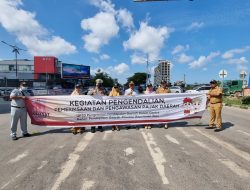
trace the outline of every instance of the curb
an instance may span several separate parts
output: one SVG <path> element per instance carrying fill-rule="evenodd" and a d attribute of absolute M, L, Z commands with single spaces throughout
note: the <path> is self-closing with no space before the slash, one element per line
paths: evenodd
<path fill-rule="evenodd" d="M 230 105 L 223 104 L 223 106 L 237 108 L 239 109 L 250 110 L 250 107 L 246 106 Z"/>

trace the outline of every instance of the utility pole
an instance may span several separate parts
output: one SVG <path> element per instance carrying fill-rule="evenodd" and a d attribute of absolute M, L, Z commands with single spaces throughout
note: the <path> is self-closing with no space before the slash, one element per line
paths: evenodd
<path fill-rule="evenodd" d="M 16 53 L 15 54 L 15 58 L 16 68 L 16 79 L 18 79 L 18 73 L 17 58 L 17 54 L 21 54 L 19 52 L 20 50 L 24 51 L 28 51 L 23 49 L 22 49 L 14 45 L 9 44 L 4 41 L 0 41 L 3 43 L 11 47 L 12 48 L 12 52 Z"/>
<path fill-rule="evenodd" d="M 146 72 L 146 86 L 148 83 L 148 76 L 149 78 L 148 74 L 149 76 L 148 70 L 149 64 L 148 57 L 148 53 L 147 55 L 147 59 Z"/>

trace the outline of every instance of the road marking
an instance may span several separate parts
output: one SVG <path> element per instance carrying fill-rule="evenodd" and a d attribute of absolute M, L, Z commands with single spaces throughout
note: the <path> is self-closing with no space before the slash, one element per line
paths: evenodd
<path fill-rule="evenodd" d="M 196 140 L 192 140 L 192 142 L 193 142 L 199 146 L 207 150 L 212 153 L 213 153 L 217 158 L 219 154 L 222 158 L 221 158 L 217 160 L 219 161 L 231 170 L 236 174 L 240 176 L 241 177 L 248 177 L 249 175 L 248 171 L 245 170 L 239 166 L 234 162 L 229 159 L 225 159 L 225 157 L 222 153 L 218 153 L 214 150 L 210 148 L 205 144 L 201 142 Z"/>
<path fill-rule="evenodd" d="M 199 141 L 195 140 L 191 140 L 192 142 L 205 149 L 209 151 L 210 152 L 214 153 L 215 152 L 211 149 L 205 144 Z"/>
<path fill-rule="evenodd" d="M 244 151 L 238 149 L 232 145 L 216 137 L 209 134 L 205 133 L 198 129 L 194 128 L 193 130 L 194 130 L 206 137 L 215 142 L 219 145 L 223 146 L 224 147 L 235 154 L 244 159 L 248 161 L 250 161 L 250 154 Z"/>
<path fill-rule="evenodd" d="M 160 176 L 162 180 L 163 184 L 169 184 L 169 182 L 165 174 L 165 169 L 163 164 L 166 163 L 166 159 L 165 159 L 163 154 L 159 147 L 158 148 L 157 144 L 154 139 L 151 133 L 150 132 L 146 133 L 143 131 L 141 131 L 141 133 L 145 141 L 151 155 L 153 159 L 155 165 Z"/>
<path fill-rule="evenodd" d="M 81 190 L 88 190 L 92 188 L 94 186 L 95 182 L 90 180 L 84 179 L 84 180 Z"/>
<path fill-rule="evenodd" d="M 17 177 L 12 177 L 12 179 L 2 186 L 0 189 L 4 189 L 6 187 L 11 183 L 15 181 L 15 179 L 21 176 L 24 172 L 24 170 L 22 171 L 17 175 L 15 176 Z"/>
<path fill-rule="evenodd" d="M 133 148 L 129 147 L 124 150 L 125 154 L 125 156 L 133 155 L 134 153 L 134 152 Z"/>
<path fill-rule="evenodd" d="M 190 137 L 194 136 L 192 135 L 187 132 L 182 128 L 180 127 L 175 128 L 180 131 L 182 133 L 183 133 L 184 136 L 189 138 Z"/>
<path fill-rule="evenodd" d="M 245 170 L 240 167 L 234 162 L 230 161 L 232 160 L 226 159 L 219 159 L 219 161 L 228 167 L 228 168 L 241 177 L 250 177 L 250 176 L 249 172 Z"/>
<path fill-rule="evenodd" d="M 8 182 L 1 187 L 1 189 L 3 189 L 9 185 L 11 181 Z"/>
<path fill-rule="evenodd" d="M 69 154 L 68 161 L 61 167 L 61 171 L 52 188 L 50 189 L 53 190 L 57 190 L 60 186 L 63 181 L 68 177 L 73 170 L 80 156 L 79 153 L 81 153 L 87 146 L 93 137 L 95 135 L 92 133 L 87 133 L 80 141 L 77 145 L 73 152 Z"/>
<path fill-rule="evenodd" d="M 42 161 L 41 165 L 36 169 L 39 170 L 43 168 L 44 166 L 48 164 L 48 163 L 47 159 L 46 161 Z"/>
<path fill-rule="evenodd" d="M 135 163 L 135 160 L 133 159 L 128 162 L 132 167 Z"/>
<path fill-rule="evenodd" d="M 103 136 L 102 140 L 106 140 L 108 135 L 109 134 L 113 132 L 111 131 L 105 131 Z"/>
<path fill-rule="evenodd" d="M 23 152 L 25 153 L 20 154 L 17 156 L 15 157 L 17 158 L 12 159 L 9 161 L 7 162 L 10 163 L 15 163 L 19 161 L 27 156 L 28 156 L 29 152 L 27 151 Z"/>
<path fill-rule="evenodd" d="M 167 135 L 164 136 L 171 142 L 175 144 L 179 144 L 178 145 L 180 144 L 176 139 L 171 136 L 167 134 Z"/>
<path fill-rule="evenodd" d="M 250 134 L 241 130 L 236 130 L 239 132 L 248 136 L 250 136 Z"/>

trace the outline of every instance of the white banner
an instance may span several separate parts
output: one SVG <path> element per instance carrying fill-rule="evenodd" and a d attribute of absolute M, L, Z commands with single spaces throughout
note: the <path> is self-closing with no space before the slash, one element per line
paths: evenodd
<path fill-rule="evenodd" d="M 76 96 L 41 96 L 29 97 L 26 102 L 28 111 L 32 124 L 40 125 L 69 127 L 70 126 L 92 126 L 99 125 L 103 126 L 112 125 L 129 125 L 144 124 L 163 123 L 186 119 L 201 118 L 206 108 L 206 95 L 198 93 L 190 94 L 181 93 L 179 94 L 157 94 L 149 95 L 127 96 L 110 97 L 106 96 L 88 96 L 84 95 Z"/>

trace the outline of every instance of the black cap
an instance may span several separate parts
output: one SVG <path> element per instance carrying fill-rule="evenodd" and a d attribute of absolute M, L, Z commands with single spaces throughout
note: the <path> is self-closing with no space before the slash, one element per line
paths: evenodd
<path fill-rule="evenodd" d="M 148 86 L 146 87 L 152 87 L 152 84 L 150 83 L 146 85 Z"/>
<path fill-rule="evenodd" d="M 217 84 L 217 81 L 216 80 L 212 80 L 211 79 L 210 84 Z"/>
<path fill-rule="evenodd" d="M 20 86 L 27 86 L 28 85 L 25 81 L 21 81 L 20 84 Z"/>

